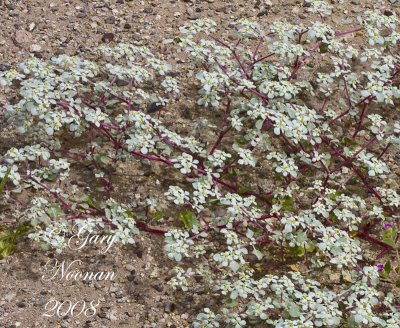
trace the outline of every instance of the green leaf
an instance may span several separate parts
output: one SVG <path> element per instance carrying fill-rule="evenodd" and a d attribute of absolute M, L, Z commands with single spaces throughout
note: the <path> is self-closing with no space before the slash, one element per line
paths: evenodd
<path fill-rule="evenodd" d="M 252 191 L 252 188 L 248 186 L 242 186 L 238 188 L 237 193 L 240 194 L 244 194 L 248 193 Z"/>
<path fill-rule="evenodd" d="M 296 246 L 294 247 L 290 247 L 290 252 L 293 256 L 297 257 L 304 256 L 305 252 L 305 251 L 304 247 L 300 246 Z"/>
<path fill-rule="evenodd" d="M 96 155 L 96 161 L 101 163 L 107 165 L 111 163 L 111 158 L 105 154 L 100 154 Z"/>
<path fill-rule="evenodd" d="M 11 254 L 14 244 L 14 240 L 8 237 L 9 236 L 3 236 L 5 237 L 0 237 L 0 259 L 2 259 L 6 257 Z"/>
<path fill-rule="evenodd" d="M 17 231 L 8 231 L 0 237 L 0 259 L 4 258 L 10 255 L 14 247 L 17 237 L 21 236 L 25 234 L 30 231 L 32 227 L 29 225 L 21 225 L 15 230 Z"/>
<path fill-rule="evenodd" d="M 185 211 L 180 213 L 179 216 L 179 220 L 183 223 L 185 228 L 187 229 L 191 229 L 196 226 L 199 227 L 200 225 L 200 223 L 196 217 L 196 215 L 191 211 L 187 210 Z"/>
<path fill-rule="evenodd" d="M 6 172 L 4 177 L 3 178 L 0 183 L 0 193 L 2 193 L 6 183 L 8 179 L 9 173 L 10 175 L 11 168 L 8 168 Z"/>
<path fill-rule="evenodd" d="M 59 205 L 54 205 L 49 207 L 48 207 L 47 211 L 46 211 L 49 216 L 53 218 L 55 218 L 63 216 L 66 213 L 64 213 Z"/>
<path fill-rule="evenodd" d="M 349 146 L 356 146 L 357 144 L 357 142 L 351 138 L 347 137 L 346 136 L 343 140 L 342 138 L 342 145 Z"/>
<path fill-rule="evenodd" d="M 262 252 L 258 250 L 255 248 L 254 248 L 252 253 L 256 256 L 258 260 L 260 260 L 264 257 L 263 256 Z"/>
<path fill-rule="evenodd" d="M 110 99 L 112 100 L 108 100 L 106 103 L 106 106 L 109 107 L 113 106 L 113 105 L 121 103 L 120 102 L 120 100 L 116 99 Z"/>
<path fill-rule="evenodd" d="M 125 212 L 129 218 L 134 218 L 134 213 L 130 210 L 126 210 Z"/>
<path fill-rule="evenodd" d="M 301 315 L 300 308 L 295 303 L 291 302 L 292 303 L 289 303 L 288 309 L 287 309 L 290 316 L 294 318 L 300 317 Z"/>
<path fill-rule="evenodd" d="M 56 175 L 58 174 L 52 173 L 48 173 L 46 178 L 44 179 L 51 182 L 57 181 L 56 180 L 58 176 Z"/>
<path fill-rule="evenodd" d="M 236 136 L 235 138 L 234 136 L 234 141 L 239 145 L 244 145 L 248 143 L 246 142 L 248 142 L 244 136 Z"/>
<path fill-rule="evenodd" d="M 255 125 L 257 129 L 257 130 L 261 130 L 262 126 L 263 126 L 264 120 L 258 120 Z"/>
<path fill-rule="evenodd" d="M 227 307 L 231 308 L 235 307 L 238 303 L 239 302 L 235 299 L 230 299 L 230 298 L 226 300 L 225 299 L 225 303 Z"/>
<path fill-rule="evenodd" d="M 336 201 L 337 199 L 341 194 L 342 193 L 340 193 L 336 191 L 337 192 L 335 192 L 331 194 L 329 194 L 329 199 L 332 199 L 330 200 Z"/>
<path fill-rule="evenodd" d="M 152 219 L 156 221 L 158 221 L 164 217 L 165 216 L 163 211 L 159 210 L 158 210 L 153 214 L 152 215 Z"/>
<path fill-rule="evenodd" d="M 382 238 L 383 242 L 393 247 L 394 248 L 396 248 L 397 231 L 397 227 L 396 226 L 392 226 L 392 227 L 383 231 Z"/>
<path fill-rule="evenodd" d="M 351 328 L 358 328 L 359 326 L 359 325 L 355 320 L 354 316 L 350 316 L 347 321 L 348 327 Z"/>
<path fill-rule="evenodd" d="M 329 44 L 325 43 L 321 43 L 320 48 L 320 53 L 326 53 L 328 52 L 328 48 Z"/>
<path fill-rule="evenodd" d="M 21 236 L 25 234 L 31 230 L 32 228 L 32 226 L 30 225 L 22 224 L 24 225 L 20 225 L 15 232 L 16 236 L 17 237 Z"/>
<path fill-rule="evenodd" d="M 383 270 L 385 274 L 389 275 L 391 271 L 392 267 L 391 262 L 390 260 L 386 262 L 384 266 L 384 270 Z"/>
<path fill-rule="evenodd" d="M 234 261 L 233 261 L 231 262 L 230 262 L 229 266 L 232 271 L 237 272 L 240 268 L 240 264 L 238 262 Z"/>
<path fill-rule="evenodd" d="M 290 196 L 286 195 L 284 198 L 282 205 L 282 209 L 284 209 L 286 211 L 292 211 L 293 209 L 293 200 Z"/>
<path fill-rule="evenodd" d="M 85 204 L 87 204 L 90 208 L 94 208 L 97 209 L 100 207 L 97 204 L 95 199 L 88 195 L 85 195 L 82 200 Z"/>

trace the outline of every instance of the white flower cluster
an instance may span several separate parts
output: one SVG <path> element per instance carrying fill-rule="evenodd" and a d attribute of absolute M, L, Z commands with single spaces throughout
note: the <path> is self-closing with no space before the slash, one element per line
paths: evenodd
<path fill-rule="evenodd" d="M 245 263 L 243 256 L 249 253 L 246 248 L 241 247 L 240 243 L 240 239 L 238 237 L 234 232 L 224 229 L 220 231 L 226 236 L 228 247 L 227 252 L 223 252 L 214 254 L 213 259 L 223 267 L 229 267 L 231 270 L 236 271 Z"/>
<path fill-rule="evenodd" d="M 289 158 L 284 154 L 274 153 L 270 153 L 267 157 L 267 159 L 273 159 L 273 158 L 278 162 L 274 162 L 273 166 L 274 166 L 276 172 L 281 174 L 286 177 L 287 176 L 297 177 L 298 171 L 298 167 L 295 162 L 293 158 Z"/>
<path fill-rule="evenodd" d="M 166 242 L 165 249 L 168 254 L 168 257 L 177 261 L 182 261 L 183 256 L 190 257 L 189 250 L 190 246 L 195 243 L 190 239 L 188 231 L 172 230 L 165 234 L 165 240 Z"/>
<path fill-rule="evenodd" d="M 177 186 L 170 186 L 168 192 L 165 193 L 165 194 L 169 200 L 173 201 L 176 205 L 182 205 L 189 201 L 189 192 L 184 190 L 181 188 Z"/>
<path fill-rule="evenodd" d="M 185 174 L 189 174 L 191 171 L 196 169 L 199 162 L 196 158 L 195 160 L 190 154 L 184 153 L 183 154 L 179 156 L 176 158 L 172 159 L 172 162 L 175 163 L 174 166 L 175 168 L 179 169 L 181 173 Z"/>
<path fill-rule="evenodd" d="M 125 245 L 126 244 L 134 244 L 135 242 L 133 236 L 139 233 L 135 220 L 132 215 L 128 208 L 122 204 L 117 203 L 114 199 L 108 199 L 105 203 L 105 207 L 104 209 L 105 213 L 105 217 L 109 220 L 114 228 L 109 231 L 116 237 L 115 240 L 116 242 L 120 242 Z"/>
<path fill-rule="evenodd" d="M 326 16 L 330 16 L 332 13 L 332 6 L 322 0 L 306 0 L 306 2 L 310 4 L 310 7 L 306 10 L 312 13 L 320 14 L 322 17 Z"/>
<path fill-rule="evenodd" d="M 55 249 L 57 253 L 61 253 L 68 245 L 68 240 L 67 242 L 66 236 L 71 230 L 70 224 L 66 221 L 53 221 L 47 225 L 45 229 L 41 229 L 36 231 L 29 234 L 28 237 L 34 241 L 39 241 L 44 243 L 45 245 L 50 246 Z"/>
<path fill-rule="evenodd" d="M 397 16 L 368 12 L 360 21 L 370 46 L 361 50 L 341 38 L 359 31 L 335 31 L 324 21 L 313 21 L 310 26 L 296 25 L 283 20 L 270 24 L 267 29 L 260 24 L 243 19 L 236 23 L 240 42 L 231 44 L 222 37 L 209 37 L 217 25 L 209 19 L 196 20 L 191 26 L 182 28 L 183 35 L 179 43 L 198 67 L 199 95 L 198 104 L 222 113 L 221 125 L 204 119 L 198 125 L 203 129 L 218 129 L 217 134 L 201 131 L 202 138 L 180 134 L 162 125 L 163 114 L 154 119 L 153 104 L 165 106 L 184 88 L 172 75 L 170 65 L 154 55 L 145 47 L 124 44 L 97 49 L 107 59 L 99 64 L 81 58 L 62 55 L 47 61 L 31 59 L 20 65 L 19 69 L 0 73 L 0 86 L 18 89 L 19 99 L 6 107 L 10 121 L 36 143 L 20 149 L 12 148 L 5 155 L 0 170 L 0 180 L 7 176 L 15 186 L 14 193 L 32 185 L 41 195 L 32 199 L 22 217 L 36 229 L 29 237 L 50 245 L 60 251 L 65 247 L 64 235 L 70 228 L 70 220 L 86 231 L 110 233 L 122 244 L 133 244 L 139 229 L 162 234 L 164 230 L 149 227 L 146 222 L 136 220 L 129 207 L 113 199 L 112 170 L 104 171 L 104 166 L 118 169 L 118 163 L 136 158 L 164 165 L 186 180 L 173 183 L 165 194 L 167 201 L 194 209 L 197 215 L 187 210 L 178 215 L 185 229 L 173 228 L 165 233 L 165 250 L 169 258 L 186 264 L 184 258 L 194 258 L 200 262 L 197 270 L 220 297 L 228 299 L 229 308 L 207 308 L 197 316 L 193 327 L 244 327 L 257 320 L 263 325 L 275 327 L 338 327 L 347 322 L 361 325 L 398 328 L 399 313 L 391 296 L 384 296 L 378 288 L 379 275 L 376 268 L 362 267 L 362 249 L 376 232 L 365 225 L 378 219 L 393 224 L 400 199 L 393 182 L 396 172 L 394 161 L 387 161 L 388 154 L 396 153 L 399 144 L 400 125 L 394 112 L 400 94 L 398 83 L 399 66 Z M 105 198 L 94 200 L 77 186 L 67 190 L 65 182 L 72 164 L 79 160 L 94 166 L 94 177 L 102 183 Z M 193 283 L 191 269 L 178 268 L 169 283 L 174 290 L 188 291 Z M 351 272 L 351 277 L 333 291 L 320 272 Z M 326 17 L 333 7 L 321 0 L 306 0 L 307 11 Z M 284 256 L 290 252 L 298 273 L 281 274 L 288 263 L 274 256 L 277 249 Z M 274 270 L 271 259 L 281 266 L 274 274 L 264 274 L 263 269 Z M 6 194 L 11 198 L 10 185 L 7 181 Z M 62 140 L 74 135 L 74 143 Z M 155 207 L 150 199 L 146 206 Z M 360 63 L 361 59 L 362 69 L 354 69 Z"/>
<path fill-rule="evenodd" d="M 13 165 L 10 167 L 5 166 L 7 165 L 3 165 L 1 166 L 0 167 L 0 179 L 2 179 L 6 177 L 7 176 L 10 181 L 12 181 L 15 186 L 17 186 L 20 184 L 21 178 L 20 174 L 18 173 L 18 169 L 19 169 L 17 165 Z"/>
<path fill-rule="evenodd" d="M 218 321 L 220 320 L 220 315 L 217 314 L 217 315 L 208 308 L 204 308 L 202 312 L 198 314 L 196 318 L 196 322 L 193 324 L 194 328 L 215 328 L 220 327 L 220 325 Z"/>
<path fill-rule="evenodd" d="M 354 265 L 360 260 L 362 259 L 361 253 L 361 249 L 358 241 L 353 239 L 345 232 L 339 229 L 328 227 L 324 230 L 324 234 L 318 246 L 324 255 L 328 255 L 331 259 L 330 258 L 330 263 L 334 264 L 341 268 L 344 266 Z"/>
<path fill-rule="evenodd" d="M 229 80 L 226 75 L 216 72 L 212 72 L 210 73 L 206 71 L 202 71 L 197 74 L 196 77 L 202 84 L 202 88 L 199 93 L 205 95 L 198 100 L 198 104 L 206 107 L 210 105 L 215 107 L 219 105 L 221 97 L 220 93 L 223 91 L 224 86 L 228 86 L 230 84 Z"/>
<path fill-rule="evenodd" d="M 29 145 L 19 149 L 13 147 L 8 150 L 5 155 L 7 162 L 11 164 L 19 162 L 22 162 L 26 160 L 33 161 L 40 157 L 41 158 L 46 161 L 50 158 L 50 154 L 49 149 L 40 145 Z"/>
<path fill-rule="evenodd" d="M 107 234 L 113 237 L 113 242 L 124 244 L 135 244 L 133 236 L 139 233 L 136 223 L 126 205 L 117 203 L 112 199 L 107 200 L 104 205 L 104 217 L 89 217 L 83 213 L 84 219 L 68 220 L 63 219 L 65 215 L 59 206 L 50 204 L 48 200 L 44 198 L 38 197 L 32 200 L 31 205 L 24 214 L 23 220 L 35 226 L 35 231 L 29 234 L 29 238 L 35 241 L 39 241 L 48 246 L 55 248 L 57 252 L 62 252 L 62 250 L 68 246 L 68 235 L 79 233 L 82 234 L 86 233 Z M 54 216 L 59 216 L 56 221 Z"/>
<path fill-rule="evenodd" d="M 363 153 L 359 154 L 358 158 L 368 169 L 368 175 L 371 176 L 382 175 L 390 172 L 389 168 L 387 167 L 386 163 L 374 157 L 375 156 L 371 153 L 361 152 Z"/>
<path fill-rule="evenodd" d="M 320 124 L 321 116 L 317 114 L 315 110 L 307 108 L 307 106 L 289 105 L 281 103 L 276 103 L 273 110 L 269 116 L 274 123 L 274 132 L 277 136 L 283 134 L 296 144 L 303 140 L 309 140 L 312 144 L 321 142 L 320 134 L 328 130 L 327 126 Z"/>
<path fill-rule="evenodd" d="M 168 281 L 168 283 L 175 291 L 179 288 L 184 291 L 188 291 L 189 287 L 188 289 L 189 283 L 187 277 L 191 276 L 192 272 L 190 268 L 186 271 L 179 267 L 175 267 L 174 269 L 175 273 L 175 276 Z"/>

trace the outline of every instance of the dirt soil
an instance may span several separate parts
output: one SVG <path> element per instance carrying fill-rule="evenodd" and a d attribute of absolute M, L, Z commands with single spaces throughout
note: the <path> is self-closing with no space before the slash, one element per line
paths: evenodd
<path fill-rule="evenodd" d="M 0 262 L 0 327 L 86 327 L 179 328 L 190 327 L 191 321 L 202 307 L 209 307 L 219 301 L 201 289 L 186 294 L 174 293 L 166 283 L 171 274 L 173 264 L 162 251 L 163 238 L 143 233 L 138 238 L 135 246 L 126 247 L 114 246 L 105 254 L 99 254 L 98 247 L 88 246 L 78 252 L 69 251 L 61 255 L 54 252 L 41 250 L 38 245 L 33 245 L 27 240 L 20 240 L 13 254 Z M 158 0 L 148 1 L 132 0 L 92 1 L 64 0 L 0 0 L 0 70 L 5 70 L 31 56 L 46 58 L 63 53 L 80 55 L 104 43 L 131 42 L 148 46 L 155 53 L 160 53 L 177 65 L 176 70 L 180 70 L 186 63 L 177 56 L 177 47 L 168 42 L 179 36 L 179 28 L 195 18 L 213 18 L 220 26 L 220 32 L 228 37 L 232 29 L 230 23 L 242 17 L 250 18 L 264 24 L 283 18 L 294 23 L 306 23 L 313 19 L 301 0 L 225 0 Z M 119 199 L 139 202 L 148 197 L 163 197 L 153 173 L 158 168 L 146 168 L 146 162 L 140 167 L 122 167 L 117 192 Z M 356 24 L 356 17 L 369 8 L 376 8 L 400 13 L 399 1 L 331 0 L 335 5 L 334 14 L 326 21 L 341 31 Z M 80 281 L 43 281 L 44 267 L 49 260 L 68 263 L 75 260 L 81 260 L 80 271 L 112 271 L 116 274 L 114 280 L 91 283 Z M 94 316 L 88 318 L 84 316 L 46 317 L 45 305 L 50 299 L 78 301 L 101 301 Z M 185 104 L 168 113 L 179 130 L 188 129 L 192 109 L 196 106 L 194 98 L 179 102 Z M 7 126 L 0 105 L 0 149 L 2 153 L 8 148 L 21 142 Z M 5 219 L 10 208 L 0 208 L 0 220 Z M 12 95 L 0 95 L 0 104 L 6 103 Z M 81 173 L 82 183 L 90 188 L 90 181 L 85 181 L 86 172 Z"/>

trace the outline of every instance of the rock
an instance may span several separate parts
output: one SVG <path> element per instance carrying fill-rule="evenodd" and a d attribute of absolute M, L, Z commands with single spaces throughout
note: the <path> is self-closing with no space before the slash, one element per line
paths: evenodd
<path fill-rule="evenodd" d="M 104 319 L 108 319 L 108 308 L 106 307 L 101 307 L 99 312 L 98 313 L 98 317 Z"/>
<path fill-rule="evenodd" d="M 131 282 L 134 282 L 136 278 L 136 275 L 134 274 L 130 274 L 132 275 L 127 276 L 127 280 Z"/>
<path fill-rule="evenodd" d="M 101 2 L 93 4 L 93 7 L 97 9 L 106 7 L 108 5 L 104 2 Z"/>
<path fill-rule="evenodd" d="M 153 7 L 152 7 L 148 6 L 150 7 L 145 7 L 143 11 L 144 13 L 149 14 L 153 13 Z"/>
<path fill-rule="evenodd" d="M 38 307 L 43 306 L 48 302 L 45 300 L 39 300 L 35 302 L 34 305 L 35 306 L 40 306 Z"/>
<path fill-rule="evenodd" d="M 198 19 L 200 18 L 200 14 L 194 11 L 193 8 L 189 7 L 186 11 L 189 19 L 194 20 Z"/>
<path fill-rule="evenodd" d="M 116 85 L 122 87 L 120 86 L 125 86 L 129 85 L 129 82 L 127 80 L 117 79 L 116 84 Z"/>
<path fill-rule="evenodd" d="M 203 281 L 203 276 L 202 276 L 198 274 L 197 274 L 193 276 L 195 277 L 194 278 L 197 283 L 201 283 L 199 282 Z"/>
<path fill-rule="evenodd" d="M 6 4 L 5 4 L 8 10 L 13 10 L 17 7 L 11 2 L 7 1 Z"/>
<path fill-rule="evenodd" d="M 85 18 L 87 15 L 85 11 L 79 11 L 76 16 L 78 18 Z"/>
<path fill-rule="evenodd" d="M 150 278 L 158 278 L 160 276 L 158 268 L 155 268 L 150 274 Z"/>
<path fill-rule="evenodd" d="M 118 291 L 119 289 L 120 288 L 116 285 L 112 285 L 109 290 L 111 294 L 112 293 L 114 292 L 114 293 Z"/>
<path fill-rule="evenodd" d="M 19 16 L 19 15 L 18 11 L 10 11 L 9 14 L 10 17 L 15 17 Z"/>
<path fill-rule="evenodd" d="M 161 106 L 163 105 L 156 103 L 158 102 L 155 102 L 151 103 L 148 107 L 147 113 L 153 113 L 158 111 L 162 109 L 165 106 Z"/>
<path fill-rule="evenodd" d="M 32 44 L 30 47 L 29 51 L 33 53 L 38 52 L 39 52 L 43 49 L 42 48 L 41 46 L 36 44 Z"/>
<path fill-rule="evenodd" d="M 70 327 L 69 323 L 66 321 L 62 321 L 60 325 L 61 328 L 66 328 Z"/>
<path fill-rule="evenodd" d="M 257 17 L 267 16 L 269 11 L 267 10 L 269 9 L 265 9 L 261 11 L 257 14 Z"/>
<path fill-rule="evenodd" d="M 57 4 L 53 3 L 50 3 L 49 5 L 49 9 L 54 12 L 55 11 L 59 10 L 58 9 Z"/>
<path fill-rule="evenodd" d="M 353 13 L 360 13 L 364 11 L 364 9 L 360 7 L 356 7 L 358 8 L 354 8 L 350 11 Z"/>
<path fill-rule="evenodd" d="M 138 247 L 138 249 L 137 247 L 134 251 L 134 253 L 138 258 L 142 258 L 143 256 L 143 251 L 142 249 Z"/>
<path fill-rule="evenodd" d="M 15 298 L 17 294 L 14 292 L 10 292 L 4 296 L 4 299 L 9 302 L 10 302 Z"/>
<path fill-rule="evenodd" d="M 2 72 L 7 71 L 11 69 L 11 66 L 5 63 L 0 63 L 0 72 Z"/>
<path fill-rule="evenodd" d="M 351 3 L 355 5 L 360 5 L 360 0 L 351 0 Z"/>
<path fill-rule="evenodd" d="M 102 37 L 102 41 L 105 43 L 112 42 L 114 39 L 114 34 L 112 33 L 104 33 Z"/>
<path fill-rule="evenodd" d="M 228 6 L 223 6 L 216 9 L 216 12 L 228 14 L 229 12 L 229 8 L 231 8 L 227 5 Z"/>
<path fill-rule="evenodd" d="M 43 53 L 39 52 L 33 52 L 33 54 L 35 58 L 42 59 L 43 57 Z"/>
<path fill-rule="evenodd" d="M 393 15 L 393 12 L 389 10 L 385 10 L 384 13 L 384 15 L 389 17 Z"/>
<path fill-rule="evenodd" d="M 175 308 L 175 304 L 170 302 L 165 302 L 164 305 L 164 312 L 167 313 L 171 313 L 173 312 Z"/>
<path fill-rule="evenodd" d="M 20 308 L 25 308 L 26 307 L 26 303 L 22 302 L 19 302 L 15 304 Z"/>
<path fill-rule="evenodd" d="M 118 319 L 118 318 L 112 311 L 109 315 L 109 320 L 113 321 L 117 321 Z"/>
<path fill-rule="evenodd" d="M 106 17 L 105 22 L 107 24 L 115 24 L 116 20 L 117 19 L 113 16 L 111 16 L 107 18 Z"/>
<path fill-rule="evenodd" d="M 31 32 L 36 28 L 36 24 L 37 23 L 33 22 L 29 24 L 28 30 Z"/>
<path fill-rule="evenodd" d="M 128 263 L 125 267 L 126 270 L 130 272 L 134 272 L 135 271 L 135 267 L 133 265 L 129 264 Z"/>
<path fill-rule="evenodd" d="M 396 4 L 397 2 L 397 0 L 388 0 L 390 4 Z"/>
<path fill-rule="evenodd" d="M 160 284 L 157 284 L 152 286 L 156 291 L 161 292 L 163 291 L 163 286 L 160 282 Z"/>

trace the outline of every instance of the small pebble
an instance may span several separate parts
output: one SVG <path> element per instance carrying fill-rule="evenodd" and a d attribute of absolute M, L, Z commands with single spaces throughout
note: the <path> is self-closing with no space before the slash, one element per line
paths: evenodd
<path fill-rule="evenodd" d="M 86 17 L 86 13 L 82 11 L 79 11 L 76 16 L 78 18 L 85 18 Z"/>
<path fill-rule="evenodd" d="M 106 17 L 105 22 L 107 24 L 115 24 L 116 20 L 117 19 L 113 16 L 111 16 L 107 18 Z"/>
<path fill-rule="evenodd" d="M 39 52 L 43 49 L 42 48 L 41 46 L 36 44 L 32 44 L 30 47 L 30 52 L 34 53 L 35 52 Z"/>
<path fill-rule="evenodd" d="M 170 302 L 165 302 L 164 305 L 164 311 L 165 313 L 169 313 L 173 312 L 175 308 L 175 304 Z"/>
<path fill-rule="evenodd" d="M 106 43 L 111 42 L 114 40 L 114 34 L 112 33 L 104 33 L 102 37 L 102 41 Z"/>

